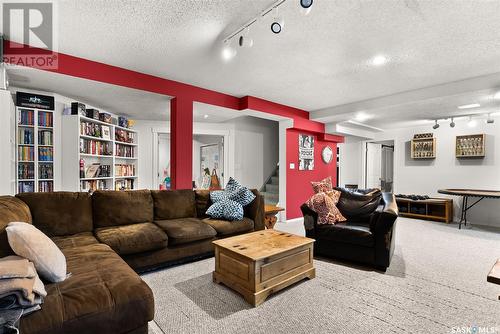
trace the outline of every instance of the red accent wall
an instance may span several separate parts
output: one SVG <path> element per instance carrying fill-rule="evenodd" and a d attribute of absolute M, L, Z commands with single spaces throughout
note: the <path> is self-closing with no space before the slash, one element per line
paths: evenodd
<path fill-rule="evenodd" d="M 301 130 L 289 129 L 287 132 L 287 138 L 286 157 L 287 155 L 286 191 L 287 195 L 286 200 L 286 211 L 287 219 L 292 219 L 302 217 L 300 207 L 313 193 L 310 181 L 318 181 L 330 176 L 332 177 L 332 182 L 335 186 L 337 177 L 336 168 L 336 150 L 337 144 L 333 142 L 322 141 L 317 134 Z M 314 170 L 310 171 L 301 171 L 298 169 L 299 165 L 299 155 L 298 151 L 299 143 L 299 134 L 303 134 L 314 135 Z M 321 157 L 321 152 L 324 147 L 329 145 L 334 152 L 333 162 L 328 165 L 324 163 Z M 289 167 L 291 162 L 295 164 L 295 169 L 291 170 Z"/>

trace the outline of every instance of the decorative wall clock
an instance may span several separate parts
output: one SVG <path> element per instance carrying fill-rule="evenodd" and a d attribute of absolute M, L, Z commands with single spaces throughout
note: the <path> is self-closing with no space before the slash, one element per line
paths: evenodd
<path fill-rule="evenodd" d="M 321 154 L 323 162 L 327 164 L 331 163 L 333 159 L 333 151 L 331 147 L 329 146 L 325 146 L 327 147 L 324 147 Z"/>

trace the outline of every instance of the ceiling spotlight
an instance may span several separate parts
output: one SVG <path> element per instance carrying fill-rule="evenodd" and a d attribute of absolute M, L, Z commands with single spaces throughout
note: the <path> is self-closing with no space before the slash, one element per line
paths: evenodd
<path fill-rule="evenodd" d="M 304 15 L 308 15 L 310 12 L 312 8 L 313 2 L 313 0 L 300 0 L 301 11 Z"/>
<path fill-rule="evenodd" d="M 271 24 L 271 31 L 276 34 L 279 34 L 282 30 L 284 26 L 284 20 L 282 17 L 278 16 L 278 9 L 276 6 L 274 10 L 275 15 L 274 20 Z"/>
<path fill-rule="evenodd" d="M 207 114 L 206 114 L 202 117 L 205 119 L 206 119 L 210 116 Z"/>
<path fill-rule="evenodd" d="M 237 51 L 233 46 L 232 48 L 231 43 L 230 41 L 226 41 L 222 50 L 222 58 L 226 61 L 228 61 L 235 57 L 237 53 Z"/>
<path fill-rule="evenodd" d="M 491 113 L 490 115 L 489 113 L 486 121 L 487 124 L 492 124 L 494 123 L 494 119 L 491 117 Z"/>
<path fill-rule="evenodd" d="M 475 127 L 477 124 L 476 120 L 473 119 L 471 115 L 469 118 L 469 120 L 467 124 L 470 127 Z"/>
<path fill-rule="evenodd" d="M 253 40 L 249 35 L 250 28 L 248 26 L 245 30 L 245 34 L 242 34 L 239 38 L 238 43 L 240 47 L 250 48 L 252 47 L 254 42 Z"/>
<path fill-rule="evenodd" d="M 494 94 L 493 98 L 496 100 L 500 100 L 500 91 L 498 92 L 495 94 Z"/>
<path fill-rule="evenodd" d="M 437 129 L 441 126 L 438 124 L 438 120 L 435 120 L 435 124 L 433 125 L 433 129 Z"/>
<path fill-rule="evenodd" d="M 450 127 L 453 128 L 454 128 L 456 124 L 455 123 L 453 118 L 451 118 Z"/>
<path fill-rule="evenodd" d="M 388 62 L 388 58 L 386 56 L 382 55 L 376 55 L 371 61 L 372 65 L 376 66 L 380 66 L 384 65 Z"/>
<path fill-rule="evenodd" d="M 470 104 L 458 106 L 458 109 L 468 109 L 480 107 L 480 104 L 476 103 L 472 103 L 474 104 Z"/>

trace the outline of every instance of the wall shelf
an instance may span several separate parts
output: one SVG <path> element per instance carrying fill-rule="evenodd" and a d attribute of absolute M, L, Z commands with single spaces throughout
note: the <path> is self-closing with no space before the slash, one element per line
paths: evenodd
<path fill-rule="evenodd" d="M 485 158 L 485 134 L 476 134 L 474 135 L 466 135 L 456 136 L 456 143 L 455 148 L 456 158 Z"/>
<path fill-rule="evenodd" d="M 138 154 L 137 132 L 133 130 L 119 127 L 113 124 L 79 115 L 63 115 L 62 119 L 63 137 L 63 153 L 65 158 L 63 162 L 63 186 L 64 190 L 79 191 L 110 190 L 137 189 L 138 176 L 126 177 L 118 175 L 117 169 L 126 167 L 134 171 L 137 176 Z M 83 175 L 91 165 L 108 166 L 109 175 L 92 177 L 80 177 L 80 163 L 84 165 Z M 119 145 L 128 145 L 127 153 L 131 153 L 132 157 L 123 157 L 115 155 Z M 130 138 L 133 142 L 129 143 L 118 140 L 116 131 L 117 127 L 126 139 Z M 109 139 L 102 138 L 104 129 L 109 130 Z M 102 152 L 110 154 L 98 154 Z"/>
<path fill-rule="evenodd" d="M 20 107 L 16 107 L 17 124 L 16 129 L 16 193 L 31 192 L 51 192 L 54 188 L 54 169 L 53 165 L 54 153 L 54 111 L 50 110 L 33 108 Z"/>
<path fill-rule="evenodd" d="M 411 140 L 411 159 L 432 159 L 436 158 L 436 138 L 421 138 L 415 139 L 415 138 Z"/>

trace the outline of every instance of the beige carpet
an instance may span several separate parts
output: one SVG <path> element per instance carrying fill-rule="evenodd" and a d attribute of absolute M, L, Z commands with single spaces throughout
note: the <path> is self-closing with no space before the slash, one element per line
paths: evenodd
<path fill-rule="evenodd" d="M 258 308 L 252 308 L 237 294 L 225 287 L 212 283 L 213 258 L 143 275 L 144 279 L 154 291 L 156 307 L 155 322 L 150 324 L 150 333 L 287 333 L 451 333 L 461 330 L 487 330 L 491 333 L 500 333 L 500 287 L 486 282 L 486 275 L 496 259 L 500 256 L 500 233 L 496 233 L 466 229 L 459 231 L 455 226 L 400 218 L 397 230 L 397 245 L 391 266 L 385 274 L 368 269 L 322 259 L 316 261 L 317 275 L 315 279 L 299 283 L 273 296 Z"/>

